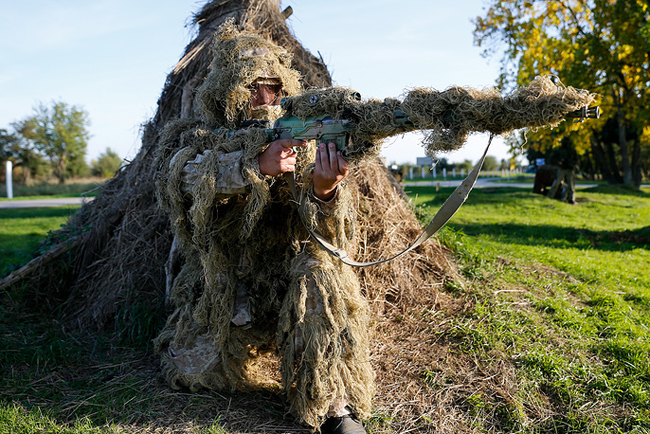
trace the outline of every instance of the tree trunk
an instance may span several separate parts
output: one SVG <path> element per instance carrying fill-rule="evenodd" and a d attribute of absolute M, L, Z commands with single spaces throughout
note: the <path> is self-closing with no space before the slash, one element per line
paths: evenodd
<path fill-rule="evenodd" d="M 618 134 L 618 141 L 620 149 L 622 161 L 623 181 L 624 185 L 632 185 L 632 172 L 630 162 L 630 158 L 628 145 L 626 135 L 625 114 L 623 110 L 619 108 L 617 112 Z"/>
<path fill-rule="evenodd" d="M 641 152 L 641 148 L 640 139 L 638 138 L 633 141 L 632 164 L 632 186 L 640 187 L 642 180 L 642 171 Z"/>
<path fill-rule="evenodd" d="M 23 185 L 27 185 L 28 181 L 29 183 L 31 173 L 30 168 L 25 165 L 22 165 L 20 170 L 21 176 L 20 183 Z"/>
<path fill-rule="evenodd" d="M 621 176 L 617 161 L 616 154 L 613 142 L 605 141 L 606 161 L 612 176 L 611 183 L 615 184 L 619 184 L 623 183 L 623 179 Z"/>
<path fill-rule="evenodd" d="M 580 165 L 582 170 L 583 177 L 589 180 L 595 180 L 596 170 L 594 166 L 593 156 L 593 152 L 591 152 L 586 154 L 582 160 Z"/>
<path fill-rule="evenodd" d="M 606 157 L 605 151 L 601 143 L 595 133 L 592 132 L 590 139 L 591 143 L 591 150 L 597 167 L 600 171 L 604 179 L 610 184 L 615 183 L 614 177 Z"/>

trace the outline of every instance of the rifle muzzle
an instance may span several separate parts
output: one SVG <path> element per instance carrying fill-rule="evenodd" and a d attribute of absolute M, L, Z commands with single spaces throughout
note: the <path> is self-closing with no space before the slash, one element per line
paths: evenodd
<path fill-rule="evenodd" d="M 600 116 L 600 110 L 599 106 L 589 107 L 586 106 L 578 110 L 571 112 L 566 115 L 566 118 L 575 118 L 574 123 L 578 123 L 590 118 L 594 119 L 598 119 Z"/>

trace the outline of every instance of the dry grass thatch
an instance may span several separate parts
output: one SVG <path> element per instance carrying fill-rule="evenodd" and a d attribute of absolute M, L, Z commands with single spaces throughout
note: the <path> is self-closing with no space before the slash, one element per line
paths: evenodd
<path fill-rule="evenodd" d="M 52 275 L 60 276 L 60 290 L 51 292 L 57 297 L 45 296 L 46 305 L 60 309 L 67 323 L 86 329 L 90 327 L 115 331 L 119 337 L 135 340 L 149 340 L 165 320 L 165 285 L 164 266 L 172 240 L 168 218 L 155 201 L 153 173 L 153 152 L 158 144 L 163 126 L 172 119 L 194 117 L 195 91 L 205 78 L 212 59 L 210 49 L 212 34 L 225 19 L 234 17 L 242 28 L 263 29 L 262 33 L 293 53 L 294 67 L 301 71 L 305 87 L 331 85 L 326 67 L 302 47 L 291 34 L 276 0 L 234 1 L 208 2 L 195 17 L 198 28 L 197 36 L 187 47 L 184 55 L 168 76 L 154 118 L 143 127 L 142 147 L 134 160 L 106 185 L 93 202 L 85 205 L 54 238 L 62 240 L 73 234 L 89 231 L 80 246 L 69 252 L 64 265 L 56 264 L 31 282 L 35 288 L 46 284 L 52 286 Z M 362 251 L 359 260 L 368 260 L 393 255 L 407 246 L 421 231 L 420 225 L 404 200 L 401 188 L 395 185 L 390 173 L 377 162 L 366 162 L 356 168 L 350 180 L 357 195 L 354 199 L 358 206 L 358 230 Z M 453 267 L 443 248 L 435 242 L 430 242 L 412 254 L 371 269 L 357 271 L 364 291 L 372 302 L 374 312 L 379 317 L 399 314 L 401 302 L 417 299 L 422 292 L 434 292 Z"/>
<path fill-rule="evenodd" d="M 212 59 L 210 49 L 213 33 L 226 18 L 233 17 L 241 27 L 257 29 L 293 53 L 293 66 L 301 72 L 305 87 L 332 85 L 325 65 L 303 48 L 288 30 L 277 0 L 218 0 L 207 3 L 195 17 L 198 33 L 169 75 L 161 94 L 155 116 L 143 129 L 142 148 L 134 160 L 105 186 L 93 202 L 85 205 L 53 241 L 88 232 L 79 247 L 67 253 L 66 260 L 53 265 L 31 281 L 33 289 L 48 287 L 49 292 L 33 299 L 44 306 L 61 310 L 68 323 L 86 330 L 94 327 L 115 332 L 119 337 L 146 341 L 155 335 L 166 318 L 164 266 L 172 240 L 168 218 L 155 201 L 152 156 L 159 143 L 163 126 L 173 119 L 194 117 L 194 94 L 206 76 Z M 440 290 L 448 279 L 456 279 L 454 261 L 437 241 L 433 240 L 411 253 L 391 262 L 356 271 L 374 314 L 372 361 L 377 374 L 378 394 L 375 400 L 376 418 L 371 423 L 374 432 L 472 432 L 487 429 L 502 430 L 496 414 L 483 414 L 481 423 L 475 423 L 476 416 L 467 407 L 465 397 L 480 393 L 492 402 L 511 403 L 515 381 L 514 367 L 505 362 L 485 363 L 449 349 L 457 348 L 449 324 L 454 315 L 472 310 L 472 302 Z M 144 401 L 152 396 L 153 412 L 165 415 L 146 427 L 140 423 L 140 414 L 126 419 L 133 432 L 192 432 L 197 425 L 209 425 L 216 416 L 232 432 L 305 432 L 283 413 L 271 381 L 267 391 L 223 397 L 214 393 L 198 396 L 173 392 L 163 382 L 155 358 L 138 352 L 127 357 L 132 361 L 113 368 L 117 375 L 101 383 L 137 384 L 137 392 Z M 422 229 L 390 174 L 375 161 L 365 161 L 354 167 L 350 180 L 357 212 L 359 262 L 394 256 L 418 236 Z M 49 387 L 65 388 L 75 380 L 85 380 L 106 367 L 99 365 L 81 367 L 73 372 L 57 371 L 41 381 Z M 531 417 L 543 418 L 549 412 L 541 402 L 539 408 L 526 409 Z M 71 418 L 87 398 L 74 396 L 68 414 Z M 268 359 L 268 378 L 277 381 L 277 360 Z M 380 416 L 393 420 L 384 424 Z"/>

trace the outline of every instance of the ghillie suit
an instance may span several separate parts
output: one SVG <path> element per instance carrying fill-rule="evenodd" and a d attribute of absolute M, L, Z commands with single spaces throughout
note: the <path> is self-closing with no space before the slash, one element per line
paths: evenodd
<path fill-rule="evenodd" d="M 168 210 L 187 262 L 174 283 L 172 297 L 177 308 L 157 342 L 168 381 L 175 386 L 245 389 L 251 385 L 252 355 L 277 348 L 282 356 L 282 382 L 293 412 L 304 422 L 316 428 L 337 403 L 344 402 L 361 418 L 369 417 L 374 375 L 368 363 L 368 309 L 354 272 L 313 245 L 298 216 L 299 212 L 308 226 L 351 253 L 355 248 L 353 196 L 348 188 L 340 187 L 334 204 L 324 204 L 312 195 L 313 145 L 298 152 L 296 174 L 302 197 L 296 205 L 284 180 L 260 175 L 257 160 L 268 144 L 264 129 L 246 127 L 231 137 L 218 128 L 240 129 L 251 116 L 249 84 L 260 77 L 278 79 L 288 96 L 282 106 L 286 114 L 303 119 L 320 114 L 350 119 L 356 127 L 350 146 L 344 150 L 347 159 L 354 164 L 378 154 L 384 137 L 416 129 L 432 130 L 426 142 L 429 153 L 458 148 L 472 131 L 489 131 L 497 135 L 517 128 L 556 125 L 569 113 L 592 103 L 592 93 L 555 86 L 549 78 L 539 77 L 531 84 L 504 98 L 494 89 L 483 91 L 455 87 L 443 92 L 419 89 L 409 92 L 403 102 L 395 99 L 363 101 L 355 91 L 343 88 L 313 89 L 292 97 L 298 90 L 297 76 L 289 67 L 290 58 L 284 50 L 251 34 L 240 33 L 230 24 L 222 27 L 215 38 L 213 69 L 198 93 L 204 120 L 182 120 L 168 125 L 157 155 L 157 184 L 160 203 Z M 245 308 L 246 329 L 237 328 L 233 315 L 243 304 Z M 396 112 L 408 116 L 408 124 L 396 121 Z M 278 113 L 262 113 L 262 119 L 274 120 Z M 205 335 L 214 338 L 214 346 L 204 345 Z M 244 179 L 235 182 L 233 172 Z"/>
<path fill-rule="evenodd" d="M 181 120 L 167 126 L 157 154 L 157 189 L 160 202 L 168 211 L 186 261 L 173 285 L 171 299 L 176 308 L 155 344 L 162 355 L 163 370 L 171 386 L 204 387 L 222 389 L 245 389 L 254 385 L 252 355 L 278 349 L 282 358 L 282 383 L 288 396 L 291 410 L 302 421 L 313 427 L 319 426 L 328 412 L 342 405 L 361 417 L 369 417 L 374 386 L 374 375 L 369 362 L 368 307 L 354 272 L 308 242 L 309 235 L 301 223 L 298 211 L 318 230 L 338 244 L 347 246 L 353 235 L 353 215 L 350 192 L 340 187 L 334 203 L 322 203 L 312 194 L 311 179 L 315 150 L 313 146 L 299 151 L 296 170 L 303 197 L 299 209 L 293 202 L 286 184 L 259 172 L 258 157 L 267 145 L 265 136 L 256 128 L 228 139 L 217 127 L 237 128 L 251 116 L 249 84 L 259 77 L 273 77 L 280 80 L 287 95 L 295 94 L 299 87 L 297 73 L 289 68 L 290 57 L 286 51 L 256 36 L 238 32 L 229 22 L 216 34 L 212 70 L 198 94 L 205 120 Z M 243 302 L 251 319 L 243 328 L 232 323 L 234 308 Z"/>

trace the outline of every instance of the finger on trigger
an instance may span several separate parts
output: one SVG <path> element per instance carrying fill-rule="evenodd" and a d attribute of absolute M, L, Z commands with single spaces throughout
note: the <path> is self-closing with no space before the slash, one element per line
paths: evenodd
<path fill-rule="evenodd" d="M 339 170 L 338 163 L 338 159 L 336 145 L 333 143 L 329 143 L 328 146 L 328 152 L 329 156 L 330 166 L 335 173 Z"/>

